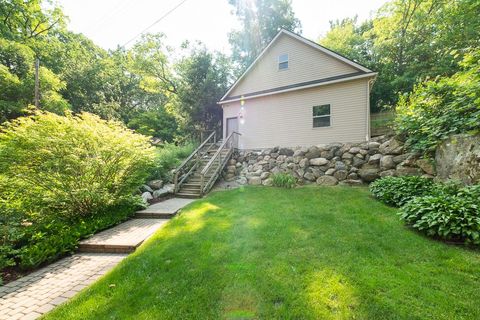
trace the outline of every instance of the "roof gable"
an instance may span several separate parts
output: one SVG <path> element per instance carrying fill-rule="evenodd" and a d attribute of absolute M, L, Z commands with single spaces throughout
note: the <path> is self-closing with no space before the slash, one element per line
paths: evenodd
<path fill-rule="evenodd" d="M 222 98 L 221 100 L 227 100 L 233 96 L 248 95 L 254 92 L 271 91 L 282 87 L 299 85 L 302 83 L 317 82 L 334 77 L 348 78 L 348 75 L 357 76 L 358 74 L 371 73 L 372 71 L 365 67 L 319 45 L 300 36 L 285 30 L 281 30 L 250 66 L 236 81 Z M 278 70 L 278 57 L 283 54 L 289 54 L 289 68 L 286 70 Z"/>

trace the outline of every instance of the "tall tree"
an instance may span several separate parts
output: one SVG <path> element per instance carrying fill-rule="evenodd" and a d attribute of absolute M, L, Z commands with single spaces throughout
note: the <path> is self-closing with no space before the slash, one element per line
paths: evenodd
<path fill-rule="evenodd" d="M 221 126 L 222 112 L 221 108 L 217 103 L 226 90 L 231 78 L 231 69 L 230 60 L 224 55 L 216 52 L 212 53 L 207 50 L 203 44 L 184 46 L 187 53 L 177 64 L 175 68 L 178 78 L 177 94 L 175 98 L 174 107 L 176 112 L 180 117 L 180 123 L 183 129 L 187 134 L 194 135 L 201 131 L 218 130 Z"/>
<path fill-rule="evenodd" d="M 378 109 L 385 105 L 394 105 L 398 99 L 399 93 L 411 91 L 415 83 L 424 79 L 444 75 L 450 75 L 458 71 L 458 62 L 469 48 L 474 48 L 480 46 L 480 2 L 473 0 L 394 0 L 385 4 L 376 14 L 373 19 L 360 25 L 353 19 L 347 19 L 339 23 L 333 23 L 330 31 L 319 42 L 379 72 L 379 76 L 372 92 L 372 108 Z"/>
<path fill-rule="evenodd" d="M 242 71 L 251 64 L 263 49 L 282 28 L 294 32 L 301 33 L 301 23 L 295 16 L 291 4 L 291 0 L 229 0 L 229 3 L 235 8 L 234 12 L 240 21 L 242 26 L 240 30 L 234 30 L 229 35 L 229 41 L 232 47 L 232 58 L 236 63 L 239 71 Z"/>

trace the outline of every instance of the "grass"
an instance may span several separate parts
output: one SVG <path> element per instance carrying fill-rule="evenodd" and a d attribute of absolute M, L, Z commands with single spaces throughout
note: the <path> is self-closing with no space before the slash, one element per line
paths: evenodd
<path fill-rule="evenodd" d="M 396 210 L 373 200 L 366 188 L 330 187 L 306 187 L 288 190 L 276 188 L 248 187 L 240 189 L 213 193 L 208 197 L 191 204 L 136 252 L 119 264 L 114 270 L 69 302 L 47 315 L 48 319 L 342 319 L 480 319 L 480 253 L 430 240 L 404 227 L 396 215 Z"/>

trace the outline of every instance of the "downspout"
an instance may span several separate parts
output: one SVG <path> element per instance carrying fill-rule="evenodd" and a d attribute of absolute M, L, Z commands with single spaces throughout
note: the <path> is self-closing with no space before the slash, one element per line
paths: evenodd
<path fill-rule="evenodd" d="M 366 87 L 367 93 L 367 97 L 366 116 L 366 141 L 369 142 L 371 137 L 370 122 L 370 90 L 374 83 L 376 79 L 377 78 L 373 78 L 373 79 L 368 80 L 367 85 L 367 89 Z"/>

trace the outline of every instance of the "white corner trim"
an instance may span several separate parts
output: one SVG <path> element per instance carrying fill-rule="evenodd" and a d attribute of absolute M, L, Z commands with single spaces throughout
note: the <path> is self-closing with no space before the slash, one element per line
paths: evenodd
<path fill-rule="evenodd" d="M 260 97 L 272 95 L 289 92 L 299 90 L 322 86 L 327 85 L 359 79 L 371 77 L 376 77 L 378 73 L 367 73 L 369 74 L 364 74 L 341 79 L 338 79 L 324 82 L 313 84 L 292 88 L 271 92 L 265 93 L 244 97 L 243 96 L 238 98 L 227 100 L 216 102 L 220 105 L 225 105 L 225 104 L 242 100 L 247 100 Z"/>
<path fill-rule="evenodd" d="M 372 73 L 373 71 L 369 69 L 330 50 L 320 45 L 306 39 L 296 34 L 286 30 L 282 28 L 277 34 L 250 65 L 242 74 L 232 85 L 220 100 L 225 99 L 230 93 L 253 67 L 257 62 L 280 36 L 280 35 L 285 34 L 290 36 L 320 51 L 362 71 Z"/>

